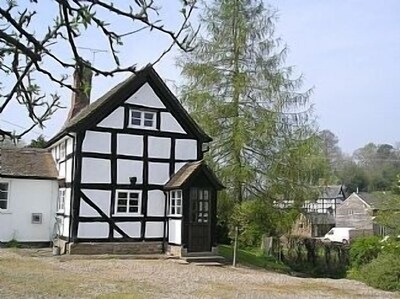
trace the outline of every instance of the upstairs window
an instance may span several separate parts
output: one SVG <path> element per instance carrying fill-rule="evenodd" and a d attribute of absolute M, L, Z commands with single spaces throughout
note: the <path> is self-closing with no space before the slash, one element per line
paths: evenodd
<path fill-rule="evenodd" d="M 66 156 L 66 151 L 65 144 L 63 141 L 60 145 L 60 150 L 59 148 L 60 154 L 60 160 L 64 160 Z"/>
<path fill-rule="evenodd" d="M 175 191 L 171 191 L 169 195 L 169 215 L 176 215 L 181 216 L 182 214 L 182 192 L 181 190 L 177 190 Z"/>
<path fill-rule="evenodd" d="M 131 109 L 130 112 L 129 126 L 135 128 L 156 129 L 156 112 L 150 111 L 139 110 Z"/>
<path fill-rule="evenodd" d="M 66 193 L 65 189 L 59 189 L 59 193 L 57 206 L 57 210 L 60 211 L 64 211 L 65 207 L 65 191 Z"/>
<path fill-rule="evenodd" d="M 8 208 L 9 189 L 9 184 L 5 182 L 0 182 L 0 210 L 7 210 Z"/>
<path fill-rule="evenodd" d="M 122 215 L 140 215 L 141 213 L 141 193 L 138 191 L 117 191 L 116 201 L 116 209 L 115 214 Z"/>

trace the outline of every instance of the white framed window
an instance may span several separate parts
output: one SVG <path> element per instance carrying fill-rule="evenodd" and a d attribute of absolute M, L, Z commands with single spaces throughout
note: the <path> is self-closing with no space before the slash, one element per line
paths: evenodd
<path fill-rule="evenodd" d="M 182 191 L 180 190 L 169 191 L 169 215 L 177 215 L 181 216 L 182 214 Z"/>
<path fill-rule="evenodd" d="M 139 191 L 123 190 L 117 190 L 116 195 L 115 214 L 120 215 L 141 215 L 141 192 Z"/>
<path fill-rule="evenodd" d="M 59 148 L 60 156 L 60 160 L 61 160 L 65 159 L 66 153 L 65 143 L 63 142 L 62 142 L 59 147 L 60 149 Z"/>
<path fill-rule="evenodd" d="M 57 206 L 57 210 L 60 211 L 64 211 L 65 207 L 65 197 L 66 189 L 62 188 L 63 189 L 59 189 L 58 199 Z"/>
<path fill-rule="evenodd" d="M 7 210 L 9 207 L 9 183 L 7 182 L 0 182 L 0 210 Z"/>
<path fill-rule="evenodd" d="M 129 120 L 129 127 L 138 128 L 152 129 L 156 129 L 156 121 L 157 123 L 156 116 L 156 112 L 143 110 L 131 109 L 129 115 L 130 119 Z"/>

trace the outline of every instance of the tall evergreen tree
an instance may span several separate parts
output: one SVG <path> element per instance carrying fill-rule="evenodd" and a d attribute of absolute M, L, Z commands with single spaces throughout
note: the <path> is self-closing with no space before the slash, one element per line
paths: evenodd
<path fill-rule="evenodd" d="M 258 0 L 215 0 L 206 6 L 201 17 L 201 23 L 205 32 L 199 37 L 196 49 L 192 52 L 181 57 L 180 64 L 186 81 L 181 90 L 183 101 L 193 116 L 214 139 L 209 155 L 210 161 L 227 187 L 226 195 L 238 203 L 250 198 L 265 198 L 274 199 L 285 198 L 300 199 L 310 195 L 309 185 L 315 183 L 321 174 L 315 172 L 315 165 L 323 163 L 318 159 L 319 149 L 316 145 L 311 118 L 311 107 L 308 102 L 311 90 L 300 92 L 302 77 L 293 78 L 293 68 L 284 66 L 287 49 L 274 34 L 275 12 Z"/>

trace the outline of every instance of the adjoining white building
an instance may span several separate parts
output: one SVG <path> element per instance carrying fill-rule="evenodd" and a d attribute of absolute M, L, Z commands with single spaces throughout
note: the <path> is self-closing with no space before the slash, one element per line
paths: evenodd
<path fill-rule="evenodd" d="M 55 214 L 58 191 L 57 171 L 52 156 L 47 150 L 39 149 L 4 149 L 0 151 L 0 243 L 8 242 L 12 240 L 28 243 L 38 243 L 49 244 L 53 239 L 55 219 Z"/>

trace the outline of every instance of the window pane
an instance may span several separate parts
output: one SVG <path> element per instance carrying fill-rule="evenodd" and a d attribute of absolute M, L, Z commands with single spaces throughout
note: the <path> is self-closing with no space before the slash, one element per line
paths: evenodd
<path fill-rule="evenodd" d="M 139 111 L 131 111 L 131 114 L 132 118 L 136 118 L 140 119 L 141 117 L 141 112 Z"/>
<path fill-rule="evenodd" d="M 154 114 L 152 113 L 144 113 L 144 116 L 145 120 L 151 120 L 152 121 L 154 117 Z"/>
<path fill-rule="evenodd" d="M 175 215 L 175 207 L 173 206 L 171 206 L 171 214 L 174 215 Z"/>
<path fill-rule="evenodd" d="M 120 199 L 124 199 L 127 198 L 127 193 L 125 192 L 119 192 L 118 195 L 119 200 Z"/>
<path fill-rule="evenodd" d="M 129 201 L 129 205 L 132 206 L 136 206 L 137 208 L 138 204 L 138 200 L 136 199 L 132 199 Z"/>
<path fill-rule="evenodd" d="M 203 203 L 201 200 L 199 203 L 199 211 L 203 211 Z"/>
<path fill-rule="evenodd" d="M 0 209 L 7 209 L 7 201 L 1 201 L 0 199 Z"/>
<path fill-rule="evenodd" d="M 130 199 L 138 199 L 139 198 L 139 194 L 135 192 L 136 193 L 130 193 Z"/>
<path fill-rule="evenodd" d="M 141 122 L 141 120 L 139 119 L 132 119 L 131 122 L 132 125 L 140 126 Z"/>
<path fill-rule="evenodd" d="M 123 206 L 118 206 L 117 211 L 117 212 L 121 213 L 125 213 L 126 211 L 126 205 L 125 207 Z"/>
<path fill-rule="evenodd" d="M 204 199 L 207 200 L 209 199 L 209 194 L 208 190 L 204 190 Z"/>
<path fill-rule="evenodd" d="M 182 204 L 181 199 L 177 199 L 176 201 L 176 205 L 179 206 L 183 205 Z"/>
<path fill-rule="evenodd" d="M 126 208 L 127 204 L 127 200 L 125 199 L 118 199 L 118 206 L 125 206 Z"/>
<path fill-rule="evenodd" d="M 0 200 L 7 200 L 7 192 L 0 191 Z"/>
<path fill-rule="evenodd" d="M 2 191 L 7 192 L 8 190 L 8 183 L 0 183 L 0 193 Z"/>
<path fill-rule="evenodd" d="M 138 213 L 138 207 L 136 206 L 130 206 L 129 209 L 129 213 Z"/>
<path fill-rule="evenodd" d="M 181 207 L 177 207 L 176 209 L 176 213 L 180 215 L 182 214 Z"/>
<path fill-rule="evenodd" d="M 145 120 L 144 122 L 144 126 L 148 127 L 152 127 L 153 125 L 153 121 L 151 120 Z"/>
<path fill-rule="evenodd" d="M 176 191 L 177 195 L 177 198 L 182 198 L 182 191 Z"/>
<path fill-rule="evenodd" d="M 208 209 L 208 201 L 207 201 L 205 202 L 204 203 L 204 211 L 206 211 L 207 213 Z"/>

